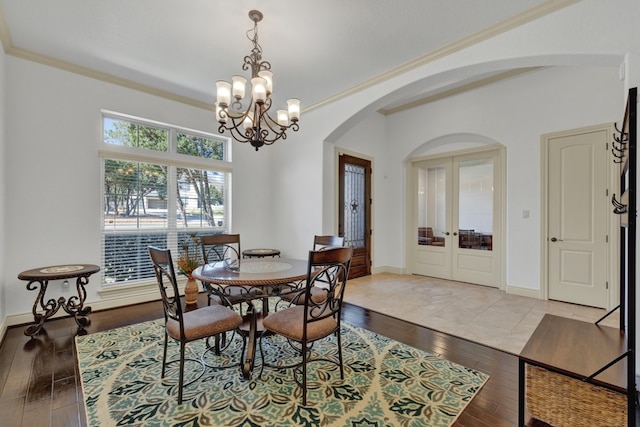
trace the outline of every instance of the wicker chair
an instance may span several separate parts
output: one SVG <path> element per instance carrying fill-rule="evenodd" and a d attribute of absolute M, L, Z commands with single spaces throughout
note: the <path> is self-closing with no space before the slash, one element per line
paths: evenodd
<path fill-rule="evenodd" d="M 164 379 L 167 363 L 179 362 L 178 404 L 182 403 L 183 388 L 197 380 L 204 372 L 206 366 L 202 360 L 185 359 L 185 347 L 187 343 L 197 340 L 216 336 L 237 328 L 242 324 L 242 317 L 232 309 L 219 304 L 215 304 L 185 312 L 183 310 L 178 290 L 176 277 L 170 250 L 150 246 L 148 249 L 154 268 L 164 308 L 165 326 L 165 335 L 162 366 L 162 377 Z M 184 385 L 184 368 L 185 360 L 194 360 L 202 365 L 202 371 L 199 376 Z M 169 337 L 180 342 L 180 359 L 167 362 L 167 348 Z"/>
<path fill-rule="evenodd" d="M 294 368 L 294 379 L 302 389 L 302 404 L 306 406 L 307 378 L 308 363 L 322 361 L 329 362 L 338 366 L 340 371 L 340 377 L 344 378 L 344 373 L 341 344 L 340 321 L 343 297 L 348 275 L 353 249 L 348 246 L 309 252 L 308 265 L 304 304 L 298 305 L 269 314 L 263 321 L 264 330 L 260 338 L 260 351 L 262 359 L 262 369 L 269 367 L 279 369 Z M 266 361 L 264 347 L 266 338 L 271 332 L 283 336 L 292 344 L 292 348 L 300 353 L 300 362 L 288 365 L 284 365 Z M 337 343 L 337 359 L 321 355 L 311 357 L 311 348 L 314 342 L 335 334 Z M 310 295 L 312 287 L 317 286 L 325 295 L 320 302 L 316 302 Z M 295 371 L 301 371 L 299 379 Z"/>

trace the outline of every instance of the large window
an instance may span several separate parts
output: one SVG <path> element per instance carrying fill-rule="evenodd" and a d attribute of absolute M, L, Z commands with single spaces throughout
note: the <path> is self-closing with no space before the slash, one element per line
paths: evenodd
<path fill-rule="evenodd" d="M 229 142 L 227 138 L 113 113 L 103 112 L 102 177 L 102 282 L 106 285 L 121 284 L 149 279 L 154 276 L 152 265 L 149 259 L 147 245 L 171 248 L 175 262 L 183 242 L 192 242 L 191 236 L 226 232 L 230 230 L 231 182 L 231 160 L 229 154 Z"/>

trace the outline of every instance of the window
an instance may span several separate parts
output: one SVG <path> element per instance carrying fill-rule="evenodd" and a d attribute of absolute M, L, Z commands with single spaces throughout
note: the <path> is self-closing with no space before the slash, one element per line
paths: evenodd
<path fill-rule="evenodd" d="M 102 161 L 102 281 L 104 285 L 124 284 L 154 278 L 154 271 L 148 255 L 147 245 L 171 248 L 175 261 L 179 255 L 179 248 L 183 242 L 191 242 L 191 235 L 223 233 L 230 230 L 231 182 L 231 160 L 229 154 L 229 138 L 178 128 L 173 126 L 103 111 L 103 143 L 100 153 Z"/>

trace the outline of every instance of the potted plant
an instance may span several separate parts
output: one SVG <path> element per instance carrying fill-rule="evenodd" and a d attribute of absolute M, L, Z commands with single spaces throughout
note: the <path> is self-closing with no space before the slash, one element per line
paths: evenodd
<path fill-rule="evenodd" d="M 199 240 L 195 234 L 194 234 L 181 243 L 181 249 L 177 264 L 178 270 L 188 278 L 185 288 L 185 300 L 187 304 L 194 304 L 196 303 L 199 290 L 198 285 L 191 273 L 200 265 L 198 254 Z"/>

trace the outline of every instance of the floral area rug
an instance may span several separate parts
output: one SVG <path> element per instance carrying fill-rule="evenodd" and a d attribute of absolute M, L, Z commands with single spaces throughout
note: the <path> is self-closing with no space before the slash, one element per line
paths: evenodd
<path fill-rule="evenodd" d="M 357 327 L 345 324 L 341 327 L 344 362 L 344 380 L 340 380 L 339 369 L 332 364 L 317 361 L 309 366 L 307 405 L 302 407 L 300 391 L 293 379 L 293 370 L 264 369 L 260 376 L 260 354 L 256 356 L 256 367 L 250 380 L 243 380 L 238 363 L 243 340 L 238 336 L 230 337 L 231 344 L 220 357 L 207 350 L 204 340 L 187 344 L 188 357 L 205 360 L 211 366 L 228 366 L 224 369 L 207 368 L 202 376 L 184 389 L 183 404 L 177 404 L 177 363 L 169 364 L 165 380 L 160 379 L 164 333 L 163 320 L 159 320 L 77 337 L 76 344 L 88 426 L 116 426 L 125 425 L 150 426 L 344 426 L 359 427 L 394 426 L 450 426 L 488 379 L 486 375 Z M 272 362 L 287 363 L 294 354 L 287 342 L 276 336 L 265 337 L 265 358 Z M 335 354 L 336 345 L 333 337 L 315 344 L 313 352 Z M 185 368 L 185 382 L 196 377 L 203 371 L 197 362 L 187 362 Z M 177 358 L 179 345 L 171 341 L 168 353 L 168 360 Z"/>

